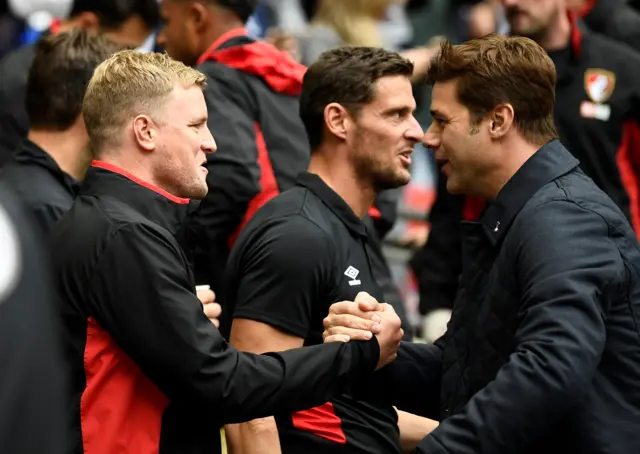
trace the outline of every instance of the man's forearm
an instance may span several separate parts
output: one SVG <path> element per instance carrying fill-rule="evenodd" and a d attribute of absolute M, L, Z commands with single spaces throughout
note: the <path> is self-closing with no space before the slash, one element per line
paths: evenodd
<path fill-rule="evenodd" d="M 425 437 L 433 430 L 438 427 L 438 421 L 426 418 L 402 411 L 396 409 L 398 414 L 398 425 L 400 433 L 400 439 L 403 452 L 410 453 L 414 451 L 420 441 Z"/>
<path fill-rule="evenodd" d="M 277 427 L 273 417 L 266 417 L 268 418 L 256 419 L 245 423 L 230 425 L 226 426 L 227 438 L 229 444 L 230 454 L 281 454 L 281 450 Z"/>

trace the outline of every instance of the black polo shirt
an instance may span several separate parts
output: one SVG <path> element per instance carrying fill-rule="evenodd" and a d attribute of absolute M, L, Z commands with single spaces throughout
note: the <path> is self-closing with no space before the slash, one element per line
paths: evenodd
<path fill-rule="evenodd" d="M 224 299 L 227 317 L 251 319 L 262 322 L 304 339 L 306 346 L 322 343 L 323 321 L 331 304 L 344 300 L 353 300 L 359 292 L 365 291 L 381 301 L 382 293 L 373 276 L 371 261 L 373 254 L 367 229 L 343 199 L 314 174 L 302 173 L 296 186 L 268 202 L 250 221 L 240 235 L 233 249 L 226 268 Z M 283 453 L 323 453 L 330 449 L 337 453 L 401 453 L 396 412 L 392 407 L 355 400 L 348 395 L 343 395 L 324 405 L 295 414 L 276 415 Z M 222 330 L 228 335 L 230 322 L 225 318 Z"/>

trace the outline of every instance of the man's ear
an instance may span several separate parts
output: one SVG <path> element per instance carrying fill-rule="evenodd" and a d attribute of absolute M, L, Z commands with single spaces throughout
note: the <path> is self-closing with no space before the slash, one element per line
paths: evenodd
<path fill-rule="evenodd" d="M 188 7 L 187 17 L 194 31 L 201 33 L 210 28 L 209 23 L 209 15 L 210 13 L 209 6 L 202 2 L 191 2 Z"/>
<path fill-rule="evenodd" d="M 514 111 L 511 104 L 500 104 L 494 108 L 490 116 L 489 129 L 490 136 L 495 139 L 498 139 L 506 135 L 512 128 L 514 120 Z"/>
<path fill-rule="evenodd" d="M 155 150 L 158 131 L 152 119 L 146 115 L 138 115 L 133 121 L 133 130 L 136 141 L 141 148 L 150 152 Z"/>
<path fill-rule="evenodd" d="M 343 140 L 346 139 L 349 126 L 351 122 L 351 116 L 347 109 L 338 103 L 329 103 L 324 110 L 324 115 L 325 125 L 329 133 Z"/>

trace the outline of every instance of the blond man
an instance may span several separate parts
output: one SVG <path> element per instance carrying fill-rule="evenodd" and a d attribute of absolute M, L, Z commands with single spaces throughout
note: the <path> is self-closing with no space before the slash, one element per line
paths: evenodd
<path fill-rule="evenodd" d="M 202 91 L 206 78 L 199 72 L 160 54 L 122 51 L 98 66 L 85 94 L 83 112 L 95 159 L 74 206 L 53 232 L 55 267 L 64 328 L 65 349 L 73 379 L 72 394 L 74 452 L 97 453 L 217 453 L 222 449 L 218 430 L 222 425 L 318 405 L 346 387 L 371 375 L 374 370 L 392 359 L 402 334 L 397 316 L 382 317 L 380 334 L 371 340 L 352 344 L 334 343 L 275 354 L 257 355 L 239 352 L 226 343 L 204 312 L 178 238 L 190 209 L 190 199 L 201 199 L 207 192 L 204 165 L 207 153 L 215 152 L 215 142 L 207 127 L 207 111 Z"/>

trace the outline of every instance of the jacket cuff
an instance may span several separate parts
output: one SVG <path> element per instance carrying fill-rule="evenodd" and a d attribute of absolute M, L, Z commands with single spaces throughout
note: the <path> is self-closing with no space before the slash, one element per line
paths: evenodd
<path fill-rule="evenodd" d="M 376 369 L 378 362 L 379 362 L 380 350 L 379 344 L 376 336 L 372 336 L 372 339 L 365 341 L 356 341 L 350 342 L 354 357 L 354 360 L 352 364 L 352 377 L 359 379 L 366 377 L 370 377 Z"/>

